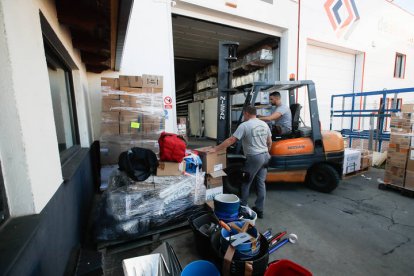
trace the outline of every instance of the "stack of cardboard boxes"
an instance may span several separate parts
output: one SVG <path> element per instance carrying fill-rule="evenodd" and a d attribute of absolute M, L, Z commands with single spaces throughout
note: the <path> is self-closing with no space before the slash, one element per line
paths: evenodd
<path fill-rule="evenodd" d="M 391 134 L 387 158 L 384 180 L 385 183 L 391 184 L 409 189 L 414 189 L 413 177 L 414 171 L 414 157 L 412 153 L 412 147 L 414 147 L 413 137 L 414 125 L 414 105 L 410 104 L 411 105 L 403 105 L 400 113 L 393 113 L 391 117 Z"/>
<path fill-rule="evenodd" d="M 372 166 L 373 155 L 371 151 L 367 150 L 360 150 L 361 154 L 361 170 L 367 169 Z"/>
<path fill-rule="evenodd" d="M 119 76 L 119 78 L 101 78 L 102 96 L 101 137 L 101 164 L 106 165 L 117 163 L 119 154 L 133 147 L 139 147 L 148 148 L 158 153 L 158 145 L 157 140 L 160 133 L 165 129 L 162 90 L 163 92 L 163 76 L 146 75 L 141 76 Z"/>
<path fill-rule="evenodd" d="M 213 152 L 209 152 L 210 147 L 205 147 L 203 148 L 196 149 L 202 161 L 202 169 L 206 174 L 205 178 L 206 192 L 206 201 L 213 200 L 216 195 L 223 193 L 223 184 L 222 177 L 227 175 L 223 171 L 226 167 L 226 150 L 219 151 Z"/>

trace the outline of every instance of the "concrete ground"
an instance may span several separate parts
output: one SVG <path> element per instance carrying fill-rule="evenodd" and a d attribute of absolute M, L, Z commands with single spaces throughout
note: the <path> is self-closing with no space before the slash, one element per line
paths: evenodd
<path fill-rule="evenodd" d="M 372 168 L 368 173 L 343 180 L 338 188 L 330 194 L 319 193 L 308 189 L 302 184 L 268 184 L 264 218 L 257 221 L 256 225 L 261 232 L 271 227 L 274 233 L 284 231 L 297 234 L 300 241 L 296 244 L 287 244 L 270 256 L 270 260 L 281 259 L 288 259 L 297 263 L 312 271 L 314 275 L 413 275 L 414 265 L 414 198 L 403 197 L 399 192 L 378 190 L 377 178 L 382 178 L 384 171 Z M 199 258 L 195 249 L 192 233 L 187 233 L 168 240 L 175 250 L 183 267 L 190 262 Z M 105 270 L 107 275 L 122 275 L 121 259 L 136 256 L 150 252 L 149 248 L 141 248 L 105 256 Z M 250 204 L 254 204 L 254 195 L 252 195 Z"/>

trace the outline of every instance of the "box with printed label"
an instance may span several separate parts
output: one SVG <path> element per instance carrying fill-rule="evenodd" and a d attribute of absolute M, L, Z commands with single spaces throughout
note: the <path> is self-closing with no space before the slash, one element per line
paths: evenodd
<path fill-rule="evenodd" d="M 210 201 L 214 200 L 214 197 L 220 194 L 223 194 L 223 186 L 219 186 L 214 188 L 208 189 L 206 189 L 206 201 Z"/>
<path fill-rule="evenodd" d="M 344 153 L 344 157 L 343 174 L 347 174 L 352 172 L 360 170 L 361 166 L 361 153 L 360 151 L 347 148 L 346 148 Z"/>
<path fill-rule="evenodd" d="M 207 174 L 222 170 L 226 168 L 226 150 L 224 150 L 213 152 L 209 152 L 210 149 L 211 151 L 211 147 L 203 147 L 195 150 L 200 153 L 199 154 L 199 155 L 202 161 L 202 167 L 203 171 L 207 173 Z"/>
<path fill-rule="evenodd" d="M 160 88 L 163 88 L 163 78 L 162 76 L 154 75 L 143 75 L 142 78 L 143 83 L 142 87 Z"/>
<path fill-rule="evenodd" d="M 160 161 L 158 166 L 157 169 L 157 176 L 177 176 L 183 174 L 183 173 L 185 169 L 185 161 L 181 162 L 182 163 L 170 162 L 166 162 Z"/>

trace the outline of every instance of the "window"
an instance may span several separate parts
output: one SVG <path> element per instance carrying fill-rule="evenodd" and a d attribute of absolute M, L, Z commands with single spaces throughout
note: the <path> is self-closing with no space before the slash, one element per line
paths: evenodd
<path fill-rule="evenodd" d="M 57 140 L 58 138 L 59 153 L 77 144 L 77 133 L 75 125 L 74 113 L 73 96 L 71 81 L 71 72 L 64 65 L 61 61 L 58 56 L 54 55 L 50 48 L 46 46 L 45 48 L 46 56 L 52 100 L 54 117 L 56 128 Z"/>
<path fill-rule="evenodd" d="M 401 78 L 403 79 L 405 75 L 405 69 L 406 59 L 406 55 L 398 53 L 396 53 L 395 63 L 394 76 L 396 78 Z"/>
<path fill-rule="evenodd" d="M 77 69 L 77 68 L 70 56 L 42 14 L 40 14 L 44 46 L 50 85 L 51 94 L 58 146 L 62 158 L 68 150 L 74 146 L 79 144 L 79 137 L 76 112 L 75 100 L 72 79 L 72 70 Z"/>

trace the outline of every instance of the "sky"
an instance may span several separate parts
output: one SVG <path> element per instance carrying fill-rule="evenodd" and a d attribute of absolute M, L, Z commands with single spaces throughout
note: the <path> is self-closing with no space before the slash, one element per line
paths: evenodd
<path fill-rule="evenodd" d="M 393 0 L 395 1 L 391 1 L 404 9 L 414 14 L 414 0 Z"/>

